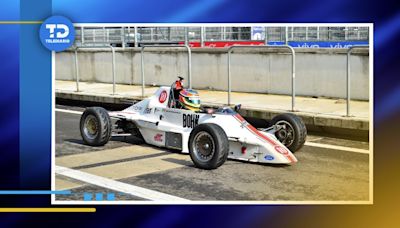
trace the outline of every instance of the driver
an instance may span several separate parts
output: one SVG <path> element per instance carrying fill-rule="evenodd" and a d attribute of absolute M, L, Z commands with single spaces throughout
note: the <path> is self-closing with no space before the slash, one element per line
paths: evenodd
<path fill-rule="evenodd" d="M 188 110 L 195 111 L 195 112 L 200 111 L 200 98 L 198 92 L 194 90 L 190 89 L 182 89 L 179 94 L 179 103 L 181 107 Z"/>
<path fill-rule="evenodd" d="M 177 79 L 173 85 L 174 98 L 177 99 L 178 99 L 180 91 L 183 89 L 183 84 L 184 78 L 180 76 L 178 76 L 179 80 L 178 81 Z"/>

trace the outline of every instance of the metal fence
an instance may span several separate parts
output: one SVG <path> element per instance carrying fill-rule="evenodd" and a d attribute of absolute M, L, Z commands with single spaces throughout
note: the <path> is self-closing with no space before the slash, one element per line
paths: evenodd
<path fill-rule="evenodd" d="M 273 46 L 256 46 L 242 45 L 236 46 L 234 45 L 227 49 L 228 65 L 228 73 L 227 77 L 228 81 L 228 90 L 227 88 L 228 97 L 227 104 L 230 105 L 231 103 L 231 55 L 234 49 L 243 48 L 253 48 L 257 49 L 264 48 L 277 48 L 288 49 L 290 52 L 292 57 L 291 66 L 292 69 L 291 74 L 291 98 L 292 96 L 291 105 L 291 111 L 296 111 L 295 104 L 296 91 L 295 82 L 296 79 L 295 74 L 296 70 L 295 65 L 296 65 L 295 54 L 296 56 L 295 50 L 291 47 L 287 45 Z M 75 47 L 75 60 L 76 92 L 80 92 L 79 85 L 79 71 L 78 50 L 88 48 L 110 48 L 112 56 L 112 82 L 113 86 L 112 95 L 116 95 L 116 73 L 115 50 L 114 46 L 108 45 L 110 46 L 88 46 L 90 47 L 81 46 Z M 187 49 L 188 55 L 188 68 L 189 84 L 189 88 L 192 88 L 192 81 L 191 70 L 192 66 L 191 57 L 191 48 L 187 45 L 143 45 L 141 49 L 141 71 L 142 81 L 141 85 L 142 91 L 142 97 L 146 96 L 145 95 L 145 85 L 144 62 L 144 50 L 147 46 L 148 48 L 155 47 L 164 48 L 179 47 L 183 47 Z M 351 88 L 350 84 L 351 78 L 351 72 L 350 59 L 352 51 L 356 49 L 365 49 L 369 50 L 369 46 L 361 45 L 356 45 L 347 49 L 346 72 L 346 116 L 351 116 L 350 108 L 351 94 Z"/>
<path fill-rule="evenodd" d="M 136 47 L 148 44 L 173 44 L 193 42 L 200 42 L 203 44 L 208 41 L 248 41 L 255 40 L 268 42 L 269 41 L 287 42 L 292 41 L 368 41 L 369 35 L 369 27 L 329 27 L 325 26 L 291 27 L 263 27 L 262 35 L 258 37 L 254 37 L 252 32 L 254 27 L 186 27 L 176 26 L 174 27 L 76 27 L 76 42 L 77 46 L 86 45 L 86 46 L 109 45 L 121 47 Z"/>

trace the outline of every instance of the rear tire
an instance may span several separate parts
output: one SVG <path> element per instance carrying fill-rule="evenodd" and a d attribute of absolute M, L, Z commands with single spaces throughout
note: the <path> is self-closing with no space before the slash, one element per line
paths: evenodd
<path fill-rule="evenodd" d="M 227 159 L 229 151 L 229 144 L 227 135 L 221 127 L 215 124 L 209 123 L 204 123 L 206 124 L 201 124 L 195 127 L 192 131 L 189 138 L 189 150 L 190 156 L 195 166 L 199 168 L 208 170 L 217 168 L 223 164 Z"/>
<path fill-rule="evenodd" d="M 111 120 L 107 112 L 104 108 L 100 107 L 90 107 L 85 110 L 81 117 L 80 122 L 80 131 L 83 141 L 87 144 L 91 146 L 102 146 L 106 144 L 109 140 L 111 138 L 112 126 Z"/>
<path fill-rule="evenodd" d="M 302 148 L 306 140 L 307 132 L 306 127 L 304 123 L 301 118 L 293 114 L 285 113 L 274 117 L 271 122 L 271 126 L 274 125 L 278 125 L 283 128 L 274 133 L 279 141 L 287 147 L 291 152 L 295 152 Z"/>

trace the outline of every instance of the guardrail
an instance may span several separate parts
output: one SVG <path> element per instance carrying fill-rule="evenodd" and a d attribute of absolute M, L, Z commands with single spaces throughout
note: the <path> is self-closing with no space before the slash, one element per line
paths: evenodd
<path fill-rule="evenodd" d="M 170 48 L 177 47 L 181 48 L 184 47 L 187 49 L 188 55 L 188 79 L 189 83 L 188 83 L 190 90 L 192 87 L 191 66 L 191 50 L 189 46 L 187 45 L 143 45 L 141 48 L 141 67 L 142 85 L 142 97 L 144 97 L 145 80 L 144 67 L 144 55 L 143 55 L 145 47 L 146 48 L 153 47 Z"/>
<path fill-rule="evenodd" d="M 115 79 L 116 72 L 115 67 L 115 48 L 110 45 L 111 46 L 96 46 L 80 47 L 76 47 L 75 50 L 75 63 L 76 81 L 76 92 L 80 92 L 79 87 L 79 73 L 78 54 L 78 49 L 83 49 L 100 48 L 110 48 L 112 52 L 112 67 L 113 85 L 113 90 L 112 95 L 115 95 L 116 90 Z"/>
<path fill-rule="evenodd" d="M 347 62 L 346 67 L 347 65 L 346 78 L 346 116 L 350 116 L 350 106 L 351 90 L 350 85 L 351 85 L 350 81 L 351 77 L 350 66 L 350 56 L 353 50 L 356 49 L 369 49 L 369 46 L 363 45 L 354 45 L 347 50 Z"/>
<path fill-rule="evenodd" d="M 295 82 L 295 52 L 293 48 L 287 45 L 275 46 L 262 46 L 242 45 L 234 46 L 229 47 L 227 52 L 228 56 L 228 105 L 231 105 L 231 55 L 235 49 L 242 48 L 242 49 L 257 48 L 270 49 L 277 48 L 288 49 L 291 51 L 292 59 L 292 75 L 291 79 L 292 89 L 291 93 L 292 98 L 291 111 L 296 111 L 295 106 L 296 83 Z M 188 82 L 189 88 L 192 88 L 192 79 L 191 70 L 192 66 L 191 61 L 191 48 L 187 45 L 145 45 L 141 47 L 141 65 L 142 87 L 142 97 L 144 97 L 145 82 L 144 65 L 144 49 L 152 47 L 169 48 L 177 47 L 182 48 L 186 48 L 188 53 Z M 75 48 L 75 63 L 76 85 L 76 92 L 81 92 L 79 88 L 79 71 L 78 50 L 82 49 L 103 48 L 110 48 L 112 52 L 112 74 L 113 88 L 112 95 L 115 95 L 116 91 L 116 85 L 115 81 L 116 77 L 115 48 L 111 46 L 81 46 Z M 356 49 L 369 49 L 369 46 L 363 45 L 357 45 L 350 47 L 347 51 L 346 68 L 347 66 L 346 75 L 346 116 L 350 116 L 351 84 L 351 71 L 350 73 L 351 66 L 350 61 L 351 53 Z"/>
<path fill-rule="evenodd" d="M 232 53 L 234 49 L 241 48 L 247 48 L 245 49 L 252 48 L 264 48 L 262 49 L 281 48 L 288 49 L 291 51 L 292 59 L 292 75 L 291 79 L 292 89 L 292 99 L 291 110 L 295 112 L 295 52 L 293 48 L 287 45 L 273 46 L 261 46 L 245 45 L 235 46 L 235 45 L 228 48 L 228 105 L 232 104 L 231 103 L 231 53 Z"/>

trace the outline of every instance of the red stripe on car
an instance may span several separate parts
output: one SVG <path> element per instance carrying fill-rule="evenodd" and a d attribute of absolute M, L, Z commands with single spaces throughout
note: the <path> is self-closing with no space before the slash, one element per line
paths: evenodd
<path fill-rule="evenodd" d="M 255 127 L 248 123 L 247 122 L 240 114 L 235 114 L 234 117 L 237 120 L 242 124 L 246 123 L 245 127 L 251 132 L 265 141 L 272 145 L 277 152 L 285 156 L 291 163 L 295 162 L 295 161 L 287 150 L 287 149 L 282 147 L 273 140 L 268 137 L 257 130 Z M 284 149 L 285 151 L 285 152 L 280 150 Z"/>

